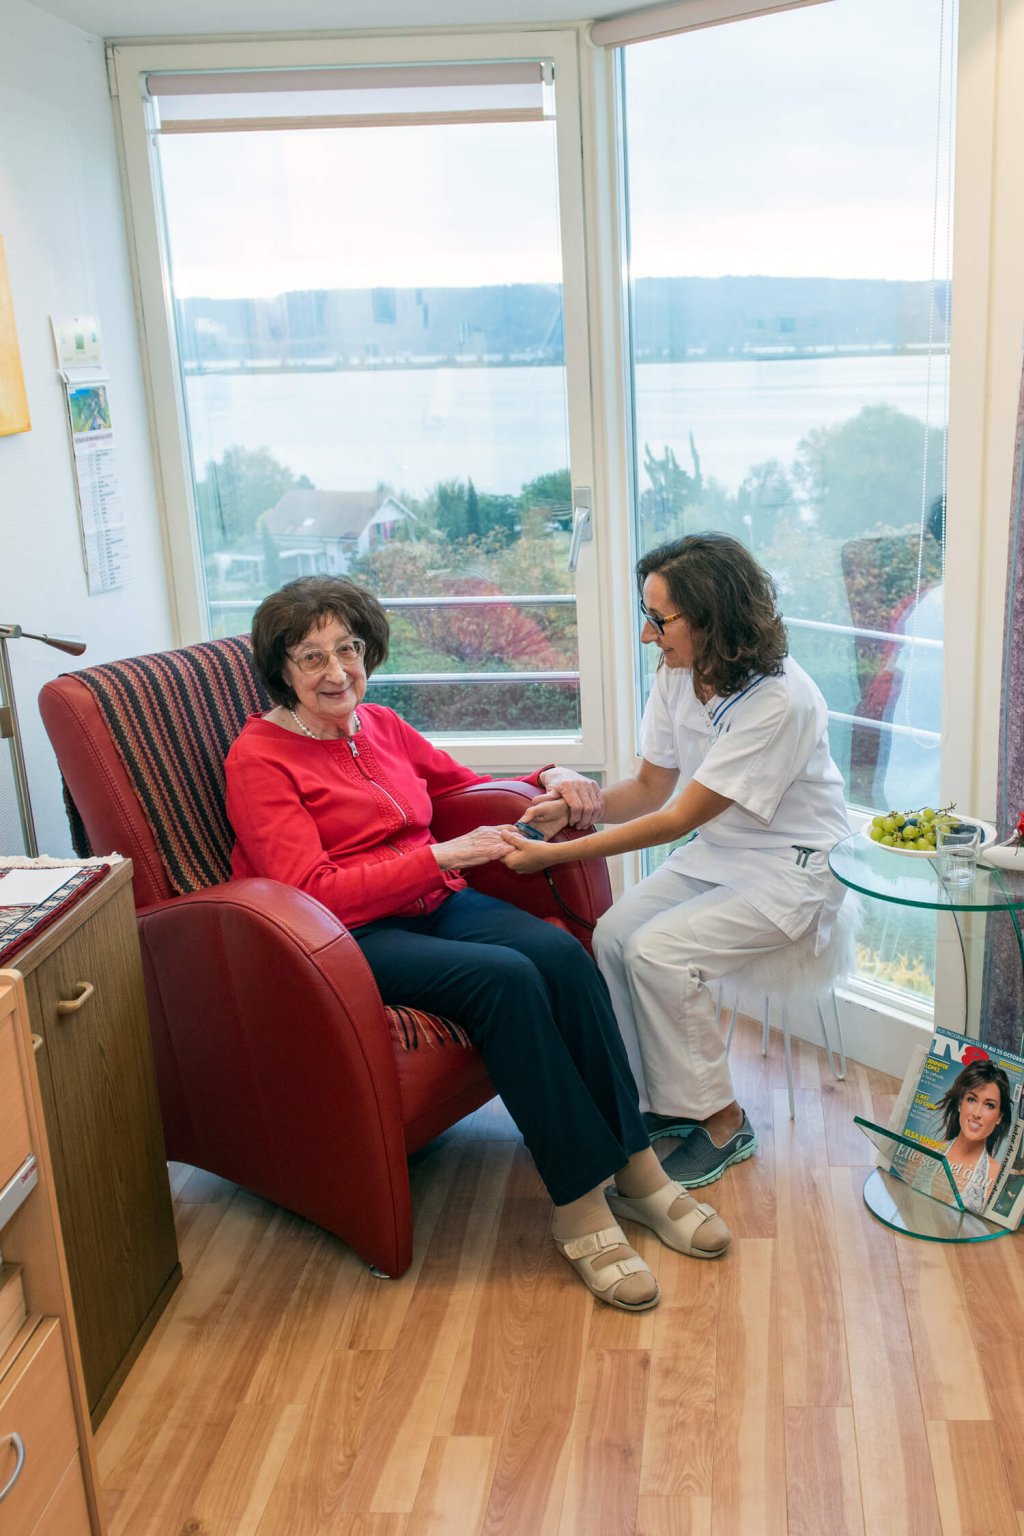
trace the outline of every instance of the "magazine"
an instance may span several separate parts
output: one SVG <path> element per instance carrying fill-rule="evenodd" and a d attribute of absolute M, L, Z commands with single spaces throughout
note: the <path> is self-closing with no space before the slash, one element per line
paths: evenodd
<path fill-rule="evenodd" d="M 915 1052 L 888 1125 L 902 1140 L 872 1137 L 881 1148 L 879 1163 L 895 1176 L 947 1204 L 961 1207 L 1007 1229 L 1017 1229 L 1024 1216 L 1024 1056 L 984 1045 L 978 1040 L 940 1028 L 935 1030 L 930 1045 Z"/>

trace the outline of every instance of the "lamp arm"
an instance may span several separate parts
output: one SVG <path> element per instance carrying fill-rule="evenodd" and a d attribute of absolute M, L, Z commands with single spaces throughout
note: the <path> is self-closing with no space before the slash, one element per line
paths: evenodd
<path fill-rule="evenodd" d="M 0 740 L 6 739 L 10 742 L 15 791 L 26 851 L 30 857 L 36 857 L 39 852 L 29 794 L 29 789 L 7 651 L 7 635 L 0 628 Z"/>
<path fill-rule="evenodd" d="M 15 789 L 26 850 L 30 857 L 38 856 L 38 846 L 31 806 L 28 781 L 7 650 L 7 641 L 23 637 L 35 639 L 72 656 L 80 656 L 86 649 L 86 644 L 82 642 L 26 632 L 17 624 L 0 624 L 0 741 L 10 740 Z"/>
<path fill-rule="evenodd" d="M 77 656 L 83 654 L 86 649 L 86 644 L 82 642 L 50 636 L 45 634 L 36 634 L 25 631 L 19 625 L 0 625 L 0 637 L 7 639 L 22 638 L 31 638 L 46 644 L 67 654 Z"/>

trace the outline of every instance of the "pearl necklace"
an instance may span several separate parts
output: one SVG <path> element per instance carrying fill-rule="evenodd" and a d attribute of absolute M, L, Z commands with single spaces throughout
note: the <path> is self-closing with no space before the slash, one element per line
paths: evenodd
<path fill-rule="evenodd" d="M 301 733 L 313 740 L 320 741 L 330 739 L 318 735 L 304 724 L 293 708 L 289 707 L 288 712 Z M 354 733 L 361 730 L 361 723 L 357 714 L 353 714 Z"/>
<path fill-rule="evenodd" d="M 299 731 L 311 739 L 319 741 L 323 739 L 306 726 L 298 716 L 294 709 L 289 708 L 288 712 L 293 720 Z"/>

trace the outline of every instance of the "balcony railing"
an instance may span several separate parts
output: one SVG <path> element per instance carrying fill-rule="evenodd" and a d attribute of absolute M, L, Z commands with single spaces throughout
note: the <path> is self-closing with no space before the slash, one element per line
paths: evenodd
<path fill-rule="evenodd" d="M 579 682 L 579 669 L 558 671 L 505 671 L 379 672 L 374 675 L 374 687 L 389 687 L 414 684 L 426 687 L 459 684 L 571 684 Z M 391 612 L 430 608 L 574 606 L 577 598 L 571 593 L 541 593 L 403 597 L 382 597 L 382 606 Z M 871 640 L 924 650 L 942 651 L 942 640 L 805 618 L 786 618 L 786 627 L 857 640 Z M 940 741 L 940 732 L 829 709 L 830 722 L 877 730 L 880 734 L 912 736 L 923 743 Z M 208 602 L 211 619 L 237 612 L 250 618 L 258 599 L 221 599 Z"/>

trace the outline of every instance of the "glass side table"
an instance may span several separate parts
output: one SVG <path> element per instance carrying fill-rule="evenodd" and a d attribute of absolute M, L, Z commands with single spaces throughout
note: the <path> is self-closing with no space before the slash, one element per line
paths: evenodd
<path fill-rule="evenodd" d="M 961 1032 L 980 1038 L 981 967 L 972 962 L 973 947 L 984 934 L 984 922 L 978 923 L 976 914 L 994 914 L 998 921 L 1012 924 L 1016 949 L 1024 972 L 1024 853 L 1020 872 L 980 865 L 970 885 L 951 887 L 939 879 L 937 859 L 892 852 L 858 832 L 836 844 L 829 856 L 830 870 L 841 883 L 868 898 L 906 908 L 928 909 L 949 915 L 957 927 L 964 978 L 964 1013 Z M 1006 1229 L 942 1203 L 878 1167 L 869 1174 L 864 1187 L 864 1201 L 880 1221 L 895 1230 L 932 1241 L 960 1243 L 984 1241 L 1009 1234 Z M 857 1121 L 877 1146 L 893 1135 L 890 1131 Z"/>
<path fill-rule="evenodd" d="M 868 898 L 906 908 L 928 909 L 951 916 L 957 928 L 964 973 L 964 1016 L 960 1032 L 980 1037 L 980 967 L 970 964 L 974 945 L 983 934 L 985 926 L 974 921 L 974 914 L 996 914 L 997 920 L 1012 924 L 1017 952 L 1024 972 L 1024 940 L 1021 935 L 1024 918 L 1024 855 L 1022 851 L 1020 873 L 979 864 L 974 880 L 967 886 L 951 887 L 939 880 L 937 858 L 892 852 L 857 832 L 838 843 L 829 854 L 830 870 L 841 883 Z"/>

